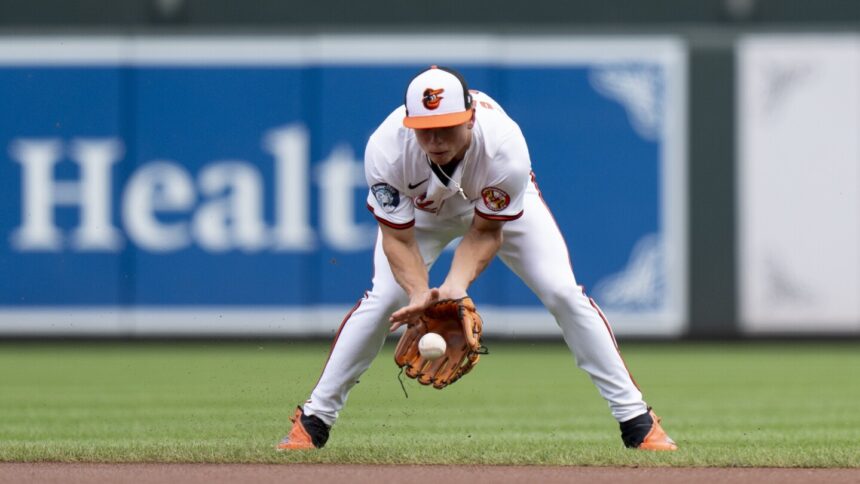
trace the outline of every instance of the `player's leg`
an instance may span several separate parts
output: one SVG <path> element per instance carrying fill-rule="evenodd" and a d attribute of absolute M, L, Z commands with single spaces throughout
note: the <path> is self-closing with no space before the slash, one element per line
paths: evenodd
<path fill-rule="evenodd" d="M 577 284 L 571 267 L 567 246 L 551 214 L 536 190 L 532 187 L 526 195 L 523 218 L 505 224 L 503 245 L 499 253 L 500 257 L 535 293 L 555 318 L 563 332 L 564 339 L 575 356 L 578 366 L 587 372 L 609 405 L 616 420 L 623 421 L 646 412 L 647 407 L 640 392 L 622 360 L 609 326 L 602 313 Z"/>
<path fill-rule="evenodd" d="M 654 450 L 675 450 L 676 446 L 663 431 L 657 418 L 642 399 L 642 395 L 624 363 L 608 322 L 594 301 L 586 296 L 582 288 L 577 285 L 570 262 L 568 250 L 558 226 L 535 186 L 532 182 L 526 195 L 523 218 L 505 224 L 503 245 L 498 255 L 535 293 L 554 316 L 562 330 L 565 341 L 573 353 L 578 366 L 587 372 L 603 397 L 608 403 L 613 415 L 621 424 L 622 438 L 626 446 Z"/>
<path fill-rule="evenodd" d="M 298 409 L 294 420 L 309 426 L 323 424 L 318 433 L 324 433 L 327 439 L 328 428 L 332 426 L 346 402 L 349 393 L 380 351 L 388 334 L 388 318 L 392 312 L 406 304 L 407 296 L 395 280 L 383 250 L 379 234 L 374 252 L 374 267 L 373 286 L 346 316 L 341 324 L 333 342 L 330 353 L 317 384 L 302 409 Z M 447 242 L 442 232 L 415 229 L 422 256 L 429 266 L 435 260 Z M 301 425 L 293 425 L 305 444 L 284 442 L 279 445 L 279 449 L 310 448 L 308 439 L 313 436 L 313 430 L 303 429 L 310 434 L 306 440 L 296 427 Z M 314 441 L 315 448 L 323 446 Z"/>
<path fill-rule="evenodd" d="M 308 400 L 304 404 L 306 415 L 314 415 L 330 426 L 334 423 L 345 403 L 349 392 L 358 381 L 360 375 L 364 373 L 380 350 L 388 333 L 387 316 L 406 303 L 407 299 L 405 292 L 395 281 L 386 257 L 382 249 L 380 236 L 377 241 L 374 253 L 374 275 L 372 281 L 372 289 L 365 294 L 344 318 L 334 338 L 330 352 L 320 377 Z"/>

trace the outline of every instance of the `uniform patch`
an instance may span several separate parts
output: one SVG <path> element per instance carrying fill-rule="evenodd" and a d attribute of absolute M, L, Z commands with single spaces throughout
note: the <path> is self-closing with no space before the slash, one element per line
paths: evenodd
<path fill-rule="evenodd" d="M 485 205 L 489 210 L 497 212 L 506 209 L 510 202 L 510 196 L 504 191 L 495 187 L 488 187 L 481 190 L 482 198 Z"/>
<path fill-rule="evenodd" d="M 380 183 L 372 186 L 371 190 L 378 202 L 385 212 L 390 213 L 394 211 L 400 204 L 400 196 L 398 190 L 391 186 L 385 183 Z"/>

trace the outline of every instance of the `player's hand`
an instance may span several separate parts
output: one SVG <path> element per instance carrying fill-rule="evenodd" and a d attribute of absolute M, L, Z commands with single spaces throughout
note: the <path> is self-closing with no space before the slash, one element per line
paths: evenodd
<path fill-rule="evenodd" d="M 394 331 L 404 324 L 411 325 L 417 323 L 419 318 L 427 307 L 440 299 L 440 290 L 435 288 L 413 294 L 408 305 L 401 308 L 394 312 L 389 319 L 391 323 L 390 332 Z"/>

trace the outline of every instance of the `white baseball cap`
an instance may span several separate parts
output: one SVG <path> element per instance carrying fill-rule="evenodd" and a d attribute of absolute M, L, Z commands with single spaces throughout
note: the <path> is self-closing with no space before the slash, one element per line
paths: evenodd
<path fill-rule="evenodd" d="M 416 75 L 408 85 L 405 98 L 406 114 L 403 121 L 404 126 L 415 129 L 442 128 L 463 124 L 471 119 L 473 111 L 472 98 L 465 81 L 460 74 L 452 69 L 440 67 L 434 65 Z"/>

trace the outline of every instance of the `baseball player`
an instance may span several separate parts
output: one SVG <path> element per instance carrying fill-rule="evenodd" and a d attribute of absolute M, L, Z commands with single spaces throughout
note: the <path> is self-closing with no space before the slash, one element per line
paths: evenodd
<path fill-rule="evenodd" d="M 372 287 L 343 320 L 318 383 L 303 406 L 297 408 L 290 433 L 276 446 L 280 450 L 323 448 L 351 389 L 379 352 L 389 332 L 402 325 L 415 323 L 426 307 L 441 299 L 466 297 L 469 286 L 496 255 L 530 287 L 555 318 L 579 367 L 588 373 L 620 425 L 624 446 L 650 450 L 674 450 L 678 448 L 663 430 L 624 364 L 606 317 L 575 280 L 566 244 L 537 186 L 525 139 L 519 127 L 489 95 L 469 90 L 463 77 L 454 70 L 433 66 L 416 75 L 406 88 L 405 105 L 395 109 L 370 137 L 365 151 L 365 173 L 370 188 L 366 204 L 380 225 L 375 249 Z M 437 289 L 429 286 L 428 271 L 448 242 L 462 235 L 446 279 Z"/>

